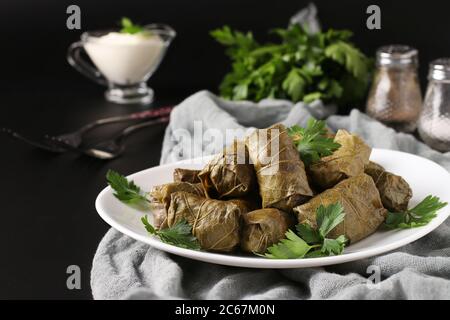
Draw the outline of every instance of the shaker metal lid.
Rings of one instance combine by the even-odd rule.
[[[378,48],[377,53],[376,52],[377,62],[378,65],[398,65],[398,66],[415,64],[416,66],[418,63],[418,52],[416,49],[406,45],[389,45]]]
[[[450,78],[450,58],[440,58],[435,60],[430,63],[429,72],[429,79],[438,80],[449,80]]]

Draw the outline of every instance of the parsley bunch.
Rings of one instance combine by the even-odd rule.
[[[323,102],[331,102],[341,104],[358,102],[365,96],[372,67],[371,61],[362,52],[349,42],[352,33],[346,30],[338,31],[332,29],[314,34],[310,34],[299,25],[292,25],[285,29],[276,29],[272,31],[280,40],[276,43],[259,44],[254,38],[251,32],[244,33],[232,30],[227,25],[210,33],[218,42],[227,47],[226,54],[230,57],[232,64],[232,69],[224,78],[220,86],[220,92],[223,97],[233,100],[247,100],[258,101],[265,98],[273,98],[288,99],[295,102],[302,101],[308,103],[320,98]]]
[[[333,138],[329,137],[325,121],[315,120],[314,118],[310,118],[307,123],[306,129],[296,125],[289,128],[288,133],[292,139],[296,148],[299,152],[301,158],[305,165],[309,165],[319,161],[323,157],[330,155],[341,146],[339,143],[334,142]]]
[[[436,217],[436,212],[441,209],[447,205],[447,203],[441,202],[439,198],[434,196],[429,195],[417,205],[411,209],[409,209],[404,212],[388,212],[385,224],[388,228],[393,229],[405,229],[418,227],[423,226],[427,224]]]
[[[343,252],[347,239],[343,234],[335,239],[331,239],[326,237],[332,230],[344,220],[345,215],[341,203],[336,203],[326,207],[321,205],[316,211],[317,229],[313,229],[309,224],[303,223],[296,226],[297,234],[291,230],[286,231],[286,238],[268,248],[266,253],[262,256],[273,259],[287,259],[308,258],[338,255]]]

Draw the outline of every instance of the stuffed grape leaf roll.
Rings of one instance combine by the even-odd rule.
[[[301,160],[298,152],[295,148],[292,140],[288,134],[286,128],[281,124],[277,124],[265,129],[260,129],[256,130],[247,138],[246,142],[250,158],[255,168],[263,208],[276,208],[282,211],[291,212],[294,207],[308,200],[313,194],[308,182],[303,162]]]
[[[345,130],[339,130],[333,140],[342,146],[329,156],[323,157],[320,161],[309,166],[308,171],[309,176],[312,183],[322,189],[327,189],[332,187],[339,182],[347,178],[359,175],[363,173],[365,167],[368,163],[371,152],[371,148],[359,137],[355,134],[351,134]]]
[[[292,215],[274,208],[267,208],[253,211],[243,214],[243,226],[241,240],[241,247],[244,251],[249,252],[263,253],[266,252],[267,248],[285,238],[285,234],[294,223],[294,219]]]
[[[409,202],[412,197],[412,191],[409,185],[402,177],[386,171],[382,166],[373,162],[369,162],[365,169],[365,173],[372,177],[380,194],[382,202],[385,208],[393,212],[402,212],[408,209]]]
[[[203,188],[201,184],[193,184],[185,182],[175,182],[166,184],[153,187],[149,194],[150,204],[152,214],[153,218],[153,222],[156,228],[166,227],[167,211],[169,209],[171,198],[171,194],[175,192],[182,192],[180,191],[191,193],[200,196],[204,196],[204,192]]]
[[[253,166],[249,161],[248,152],[244,143],[236,140],[221,153],[208,163],[198,175],[202,183],[208,197],[217,199],[241,197],[247,195],[251,190],[255,188],[256,180],[255,174]]]
[[[211,251],[222,252],[230,252],[239,244],[240,222],[241,216],[247,211],[247,207],[241,203],[233,201],[225,201],[205,198],[186,192],[176,192],[171,195],[170,206],[168,212],[167,222],[169,227],[173,226],[177,222],[184,219],[192,226],[192,233],[198,240],[202,249]]]
[[[309,223],[313,228],[317,228],[316,215],[317,208],[321,205],[327,206],[335,203],[339,203],[343,206],[345,214],[344,221],[329,233],[329,238],[335,238],[341,235],[345,235],[352,243],[356,242],[372,234],[384,221],[387,213],[382,204],[378,191],[372,178],[364,173],[363,174],[349,178],[339,183],[332,188],[327,190],[316,196],[307,203],[293,209],[297,214],[299,223]]]
[[[186,182],[194,184],[197,183],[201,183],[200,179],[198,176],[200,172],[200,170],[195,170],[179,168],[175,168],[173,175],[173,178],[174,182]]]

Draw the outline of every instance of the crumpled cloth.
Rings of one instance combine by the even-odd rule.
[[[92,294],[95,299],[450,299],[450,218],[434,231],[421,239],[390,253],[345,264],[318,268],[271,270],[249,269],[216,265],[192,260],[165,253],[128,237],[113,229],[109,230],[101,242],[95,255],[91,275]],[[179,153],[181,141],[177,141],[175,133],[179,128],[192,133],[194,120],[203,121],[205,126],[220,129],[250,127],[265,127],[275,122],[282,122],[287,125],[302,124],[312,115],[319,118],[325,117],[329,108],[317,101],[314,106],[277,100],[267,100],[260,103],[224,101],[205,90],[188,98],[175,108],[165,135],[161,163],[179,160],[184,155]],[[450,171],[450,153],[443,154],[433,150],[410,135],[396,132],[354,109],[349,116],[330,116],[326,121],[333,130],[344,128],[361,136],[373,147],[399,150],[423,156],[436,162]],[[368,266],[379,267],[382,282],[375,286],[368,284],[368,278],[372,273]]]

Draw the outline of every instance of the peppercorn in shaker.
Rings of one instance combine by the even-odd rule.
[[[418,120],[422,106],[422,97],[417,73],[418,63],[418,50],[404,45],[391,45],[382,47],[377,50],[376,65],[376,69],[372,86],[370,90],[366,108],[366,113],[372,117],[399,131],[406,132],[412,132],[416,129]]]
[[[419,133],[424,142],[433,148],[445,152],[450,151],[450,58],[444,58],[433,61],[430,65],[429,76],[428,75],[429,82],[424,101],[424,105],[419,122]]]

